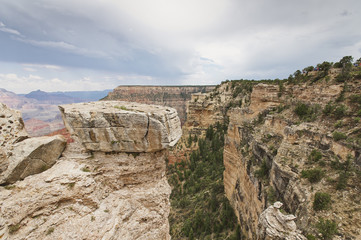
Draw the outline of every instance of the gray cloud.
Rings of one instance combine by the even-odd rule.
[[[122,84],[130,84],[137,82],[136,75],[142,84],[147,81],[159,84],[178,84],[217,83],[225,79],[254,78],[284,78],[297,69],[326,60],[336,61],[345,55],[360,55],[361,41],[361,33],[358,26],[361,21],[361,2],[357,0],[331,0],[326,2],[310,0],[301,1],[287,0],[268,1],[264,0],[246,1],[226,0],[170,1],[164,0],[146,1],[125,0],[121,1],[106,0],[102,1],[68,0],[56,1],[36,0],[32,1],[20,0],[0,0],[0,39],[2,43],[0,47],[0,61],[16,64],[27,63],[63,66],[70,72],[76,69],[91,69],[105,75],[111,75],[115,85],[120,78]],[[132,76],[128,83],[127,77]]]

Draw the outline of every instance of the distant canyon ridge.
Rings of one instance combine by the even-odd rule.
[[[118,86],[103,99],[101,100],[116,100],[149,104],[168,106],[176,109],[179,117],[183,126],[184,122],[185,123],[187,115],[187,103],[191,98],[192,93],[204,93],[212,91],[216,86]]]
[[[102,100],[117,100],[167,106],[175,108],[183,125],[186,119],[187,113],[187,103],[191,98],[192,93],[203,93],[212,91],[215,86],[119,86],[113,90],[92,91],[56,92],[46,92],[39,90],[26,94],[18,94],[0,88],[0,102],[6,104],[7,106],[21,111],[25,124],[26,129],[30,136],[42,136],[64,128],[63,122],[58,109],[58,105],[74,103],[95,101]]]

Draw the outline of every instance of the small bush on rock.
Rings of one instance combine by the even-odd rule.
[[[343,140],[347,138],[347,137],[344,133],[335,131],[333,134],[333,139],[336,141]]]
[[[324,210],[328,209],[331,205],[331,198],[329,194],[328,193],[318,192],[315,195],[313,205],[313,209],[316,211]]]
[[[333,237],[337,232],[337,225],[335,221],[327,220],[322,219],[324,218],[320,218],[318,223],[316,223],[316,227],[321,235],[321,239],[326,240],[331,240]]]
[[[301,177],[306,178],[312,183],[316,183],[320,181],[322,178],[324,174],[322,170],[318,168],[314,168],[316,169],[304,170],[302,170],[301,175]]]

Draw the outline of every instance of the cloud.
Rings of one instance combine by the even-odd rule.
[[[58,0],[54,1],[38,0],[31,1],[21,0],[3,0],[0,12],[0,29],[9,29],[14,32],[5,31],[13,37],[0,39],[4,44],[0,48],[0,61],[60,66],[61,72],[50,74],[51,69],[34,66],[25,66],[25,71],[37,70],[37,74],[47,79],[72,79],[77,82],[87,76],[92,83],[104,80],[99,76],[109,76],[113,84],[147,83],[152,84],[214,84],[226,79],[255,78],[283,78],[298,69],[324,61],[338,61],[343,55],[360,55],[360,46],[361,32],[355,31],[361,21],[361,0],[329,0],[326,4],[320,1],[257,0],[248,2],[232,0],[189,0],[179,1],[157,0],[122,0],[84,1]],[[77,72],[81,69],[93,70],[89,76],[88,72],[83,76]]]
[[[0,22],[0,31],[7,33],[9,33],[15,35],[21,36],[20,32],[18,32],[18,31],[14,29],[8,28],[6,26],[3,22]]]

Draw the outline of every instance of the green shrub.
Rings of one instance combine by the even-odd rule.
[[[331,197],[328,193],[318,192],[315,195],[313,205],[313,209],[316,211],[325,210],[330,208],[331,204]]]
[[[300,119],[308,122],[313,121],[315,120],[320,109],[320,105],[311,105],[299,102],[300,103],[297,103],[295,108],[294,111],[296,114]]]
[[[327,104],[323,110],[323,114],[327,115],[326,116],[330,115],[333,111],[335,107],[330,101],[328,104],[327,102]]]
[[[319,151],[315,149],[313,150],[312,151],[310,155],[309,154],[308,160],[312,162],[317,162],[322,159],[322,153]]]
[[[307,114],[308,116],[309,110],[309,105],[307,105],[303,103],[298,103],[295,108],[294,111],[298,117],[302,118],[306,116]]]
[[[344,133],[335,131],[334,133],[333,131],[333,139],[336,141],[343,140],[347,138],[347,137]]]
[[[339,128],[343,126],[343,122],[344,121],[341,120],[337,121],[334,125],[335,128]]]
[[[350,96],[350,99],[351,103],[355,103],[361,105],[361,94],[358,94]]]
[[[54,227],[50,227],[47,231],[46,235],[49,235],[54,232],[55,228],[54,230]]]
[[[338,177],[337,182],[336,189],[338,190],[342,190],[346,188],[348,179],[349,178],[349,174],[346,172],[341,172]]]
[[[315,169],[306,170],[302,170],[301,175],[302,178],[306,178],[312,183],[316,183],[320,181],[323,177],[324,173],[321,169],[317,168],[313,168]]]
[[[16,232],[20,229],[20,225],[18,224],[14,224],[16,225],[10,225],[8,226],[9,232],[10,234],[14,234]]]
[[[270,168],[265,160],[263,160],[261,165],[259,169],[255,171],[255,176],[259,178],[265,179],[268,178],[269,174]]]
[[[317,238],[315,236],[311,234],[307,234],[306,236],[307,240],[316,240]]]
[[[331,240],[336,233],[338,232],[337,229],[337,225],[335,221],[327,220],[326,221],[322,218],[320,218],[318,223],[316,223],[316,227],[321,235],[321,239],[326,240]]]
[[[338,106],[334,109],[333,114],[336,119],[340,119],[344,117],[346,113],[347,109],[344,105],[340,105]]]

